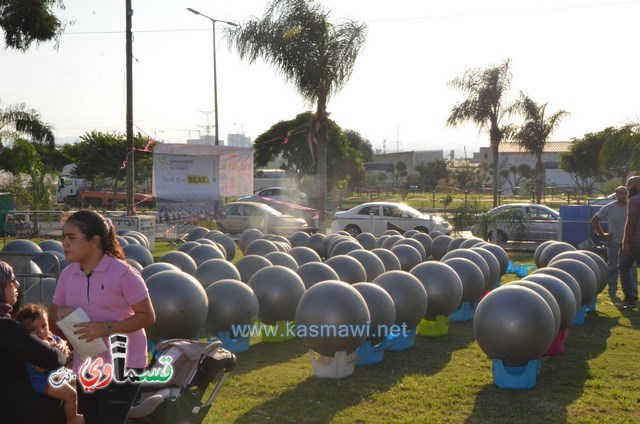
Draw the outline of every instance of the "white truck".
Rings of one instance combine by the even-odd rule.
[[[73,197],[77,195],[79,191],[88,189],[89,187],[87,183],[85,183],[84,179],[75,177],[72,175],[76,167],[76,164],[69,164],[64,166],[60,175],[56,191],[56,201],[59,203],[65,203],[69,196]]]

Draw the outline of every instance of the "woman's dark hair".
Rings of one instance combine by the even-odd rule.
[[[80,210],[68,217],[65,223],[71,224],[75,226],[84,234],[86,239],[89,240],[96,235],[101,238],[101,248],[107,255],[115,257],[122,260],[125,258],[124,253],[116,237],[115,228],[109,219],[94,211],[90,210]]]
[[[37,319],[48,315],[47,309],[44,305],[40,304],[33,303],[29,303],[20,308],[16,315],[15,319],[24,325],[29,325]]]

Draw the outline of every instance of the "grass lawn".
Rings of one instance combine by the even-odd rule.
[[[237,354],[238,366],[219,394],[205,423],[231,422],[322,423],[326,422],[361,423],[412,422],[431,423],[519,423],[526,422],[559,423],[570,422],[603,423],[640,422],[640,368],[638,364],[640,315],[637,311],[621,313],[601,295],[596,313],[589,314],[584,325],[570,328],[563,354],[545,359],[534,389],[521,391],[498,389],[493,383],[490,361],[479,348],[473,337],[472,322],[451,323],[448,335],[437,338],[418,337],[414,348],[401,352],[386,352],[382,363],[357,368],[351,376],[339,380],[323,379],[313,376],[308,350],[298,339],[269,345],[255,340],[248,351]]]
[[[386,352],[382,363],[357,368],[351,376],[339,380],[323,379],[313,376],[308,349],[297,339],[279,343],[265,343],[254,337],[249,351],[237,354],[237,367],[219,393],[204,423],[387,423],[391,422],[424,423],[640,423],[640,366],[637,361],[640,350],[640,313],[636,310],[622,312],[613,306],[609,298],[602,294],[598,297],[597,312],[588,314],[584,325],[571,327],[564,351],[559,356],[544,358],[536,386],[529,390],[503,390],[494,386],[490,360],[479,348],[474,338],[472,321],[450,323],[449,334],[435,338],[418,337],[413,348],[400,352]],[[165,253],[177,247],[159,241],[154,256],[156,260]],[[531,264],[531,253],[510,253],[511,260]],[[506,275],[502,282],[516,280],[516,276]]]

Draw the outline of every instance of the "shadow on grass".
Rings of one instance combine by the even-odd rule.
[[[473,342],[472,323],[450,323],[449,335],[431,338],[417,337],[415,345],[411,349],[395,352],[385,351],[384,358],[380,363],[367,366],[356,366],[354,374],[342,379],[323,379],[311,375],[289,389],[243,413],[235,422],[263,422],[268,420],[272,422],[328,422],[341,411],[365,401],[369,397],[386,391],[393,387],[407,375],[434,375],[441,371],[449,362],[453,353],[458,350],[467,348]],[[263,349],[257,346],[251,357],[239,356],[239,362],[261,357],[261,367],[270,363],[286,361],[287,356],[275,345],[266,345]],[[310,357],[306,348],[301,341],[288,342],[297,356],[304,351],[310,365]],[[256,369],[255,364],[239,364],[238,372],[243,373]],[[264,356],[270,358],[265,361]]]
[[[299,340],[294,339],[282,342],[274,343],[261,342],[252,344],[248,350],[244,352],[236,353],[237,363],[237,367],[234,371],[233,375],[239,375],[249,373],[267,366],[286,362],[305,354],[308,350]]]
[[[473,411],[467,419],[465,423],[508,422],[518,422],[524,416],[530,417],[530,422],[563,423],[569,421],[567,407],[583,395],[585,383],[593,376],[587,361],[602,354],[607,346],[607,340],[611,334],[611,329],[618,324],[618,317],[597,313],[588,315],[584,325],[571,327],[565,344],[565,348],[561,355],[543,358],[541,371],[536,380],[536,386],[529,390],[513,390],[501,389],[492,384],[485,387],[477,395]],[[513,411],[514,416],[509,416],[509,411]],[[519,405],[516,410],[513,405]]]

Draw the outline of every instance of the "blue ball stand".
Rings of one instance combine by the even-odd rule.
[[[586,307],[586,311],[587,313],[596,312],[597,299],[597,295],[592,298],[592,299]]]
[[[572,325],[577,325],[575,326],[583,325],[585,322],[587,307],[586,305],[580,305],[580,306],[572,322]]]
[[[453,312],[450,316],[450,322],[462,322],[469,321],[473,319],[476,307],[477,307],[477,303],[463,302],[457,310]]]
[[[357,363],[356,361],[355,366],[363,366],[370,365],[378,363],[382,361],[384,357],[384,351],[386,346],[387,340],[382,341],[382,342],[372,346],[371,341],[367,340],[356,350]]]
[[[411,329],[397,334],[390,334],[386,341],[386,350],[391,351],[401,351],[409,349],[415,345],[416,333],[416,329],[415,327]]]
[[[530,389],[534,387],[536,383],[536,377],[541,367],[541,363],[540,359],[530,360],[527,364],[520,366],[513,366],[505,365],[500,359],[492,359],[492,368],[494,383],[497,387],[504,389]]]
[[[249,349],[250,343],[250,337],[246,336],[242,337],[232,337],[228,331],[222,331],[217,334],[215,338],[211,338],[207,332],[207,340],[211,342],[218,338],[222,343],[222,347],[230,352],[235,353],[245,352]]]

